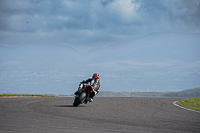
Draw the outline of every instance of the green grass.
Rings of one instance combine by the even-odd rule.
[[[0,97],[56,97],[53,95],[47,95],[33,94],[0,94]]]
[[[181,100],[176,103],[179,105],[193,110],[200,111],[200,97],[195,97],[197,98],[190,98]]]

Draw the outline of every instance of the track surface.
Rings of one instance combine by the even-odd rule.
[[[65,132],[70,133],[100,133],[104,132],[111,133],[115,132],[119,133],[124,132],[128,133],[131,132],[166,133],[200,132],[200,113],[191,111],[185,110],[173,105],[174,101],[180,100],[180,98],[135,98],[131,97],[127,98],[109,98],[95,97],[94,102],[86,105],[84,104],[78,107],[72,107],[73,99],[72,97],[60,97],[56,98],[0,98],[0,133],[26,133],[28,132],[55,133]]]

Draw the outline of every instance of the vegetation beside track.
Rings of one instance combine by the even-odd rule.
[[[189,98],[178,101],[177,104],[183,107],[185,107],[193,110],[200,111],[200,97],[195,97],[197,98]]]
[[[47,95],[33,94],[0,94],[0,97],[57,97],[54,95]]]

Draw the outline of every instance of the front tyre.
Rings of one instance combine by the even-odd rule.
[[[76,107],[83,102],[86,98],[86,93],[84,92],[83,91],[80,95],[75,97],[74,101],[73,106]]]

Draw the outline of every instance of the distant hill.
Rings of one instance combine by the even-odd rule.
[[[200,88],[195,88],[193,89],[189,89],[177,92],[169,92],[163,95],[163,96],[168,97],[200,97]]]
[[[96,96],[101,97],[200,97],[200,88],[196,88],[192,89],[189,89],[177,92],[129,92],[131,93],[127,92],[118,92],[104,91],[100,91],[98,95]]]

